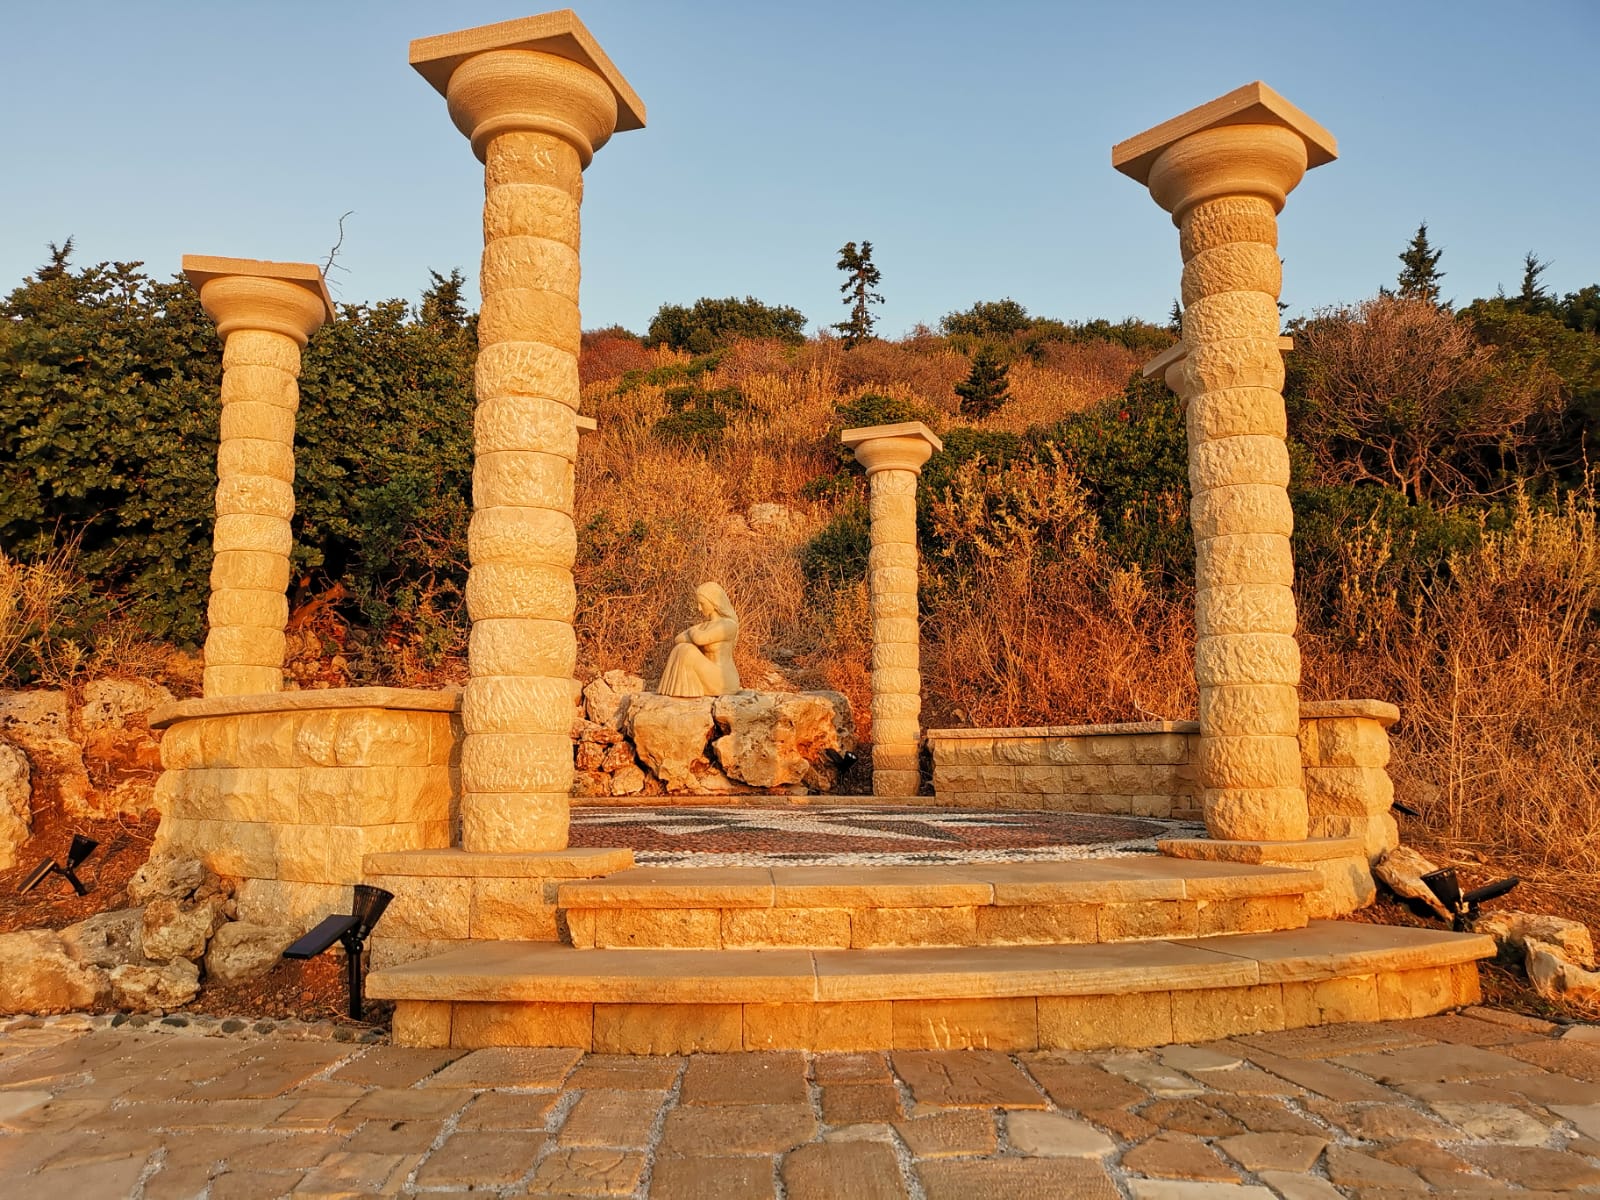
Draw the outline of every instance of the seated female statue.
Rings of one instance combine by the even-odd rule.
[[[695,599],[703,620],[676,635],[657,690],[662,695],[684,698],[694,698],[731,694],[741,689],[733,654],[739,631],[738,618],[724,589],[718,583],[706,582],[696,589]]]

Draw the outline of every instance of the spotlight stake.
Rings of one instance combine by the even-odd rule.
[[[339,942],[347,955],[348,1012],[351,1019],[360,1020],[363,1014],[362,959],[365,941],[393,898],[392,893],[372,885],[356,884],[354,888],[353,913],[348,915],[330,915],[283,951],[283,958],[297,960],[311,959]]]

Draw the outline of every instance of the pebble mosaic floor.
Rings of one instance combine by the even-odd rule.
[[[710,867],[783,864],[800,865],[904,865],[960,862],[1049,861],[1155,853],[1158,838],[1198,836],[1204,827],[1181,821],[1061,812],[990,812],[932,807],[810,805],[779,807],[649,807],[573,809],[569,841],[573,847],[623,845],[633,847],[638,865]]]

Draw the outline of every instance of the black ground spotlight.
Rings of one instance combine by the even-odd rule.
[[[857,753],[830,748],[824,751],[824,756],[831,765],[841,773],[848,772],[856,763],[859,757]]]
[[[1462,891],[1455,868],[1444,868],[1422,876],[1421,880],[1441,903],[1453,914],[1453,928],[1459,932],[1466,931],[1477,916],[1481,902],[1507,894],[1520,883],[1519,877],[1510,877],[1492,882],[1478,888]]]
[[[19,888],[20,895],[29,893],[51,874],[58,874],[64,877],[79,896],[88,895],[89,889],[77,876],[76,871],[97,847],[99,842],[80,834],[75,834],[68,850],[65,866],[58,865],[53,858],[47,858],[31,873]]]
[[[365,942],[393,898],[392,892],[371,885],[356,884],[354,888],[353,913],[349,915],[330,915],[286,949],[283,958],[301,960],[314,958],[338,942],[346,952],[350,1018],[360,1020],[363,1012],[362,963]]]

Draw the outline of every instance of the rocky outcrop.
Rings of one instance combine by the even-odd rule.
[[[1493,935],[1503,957],[1519,961],[1526,955],[1528,943],[1537,941],[1551,947],[1568,961],[1579,966],[1591,968],[1595,965],[1595,947],[1589,929],[1580,922],[1559,917],[1516,910],[1501,910],[1480,916],[1474,923],[1474,931]]]
[[[16,865],[19,849],[31,834],[32,804],[31,771],[27,757],[21,749],[7,741],[0,740],[0,870],[6,870]]]
[[[1530,937],[1525,943],[1527,976],[1537,992],[1546,999],[1575,1002],[1590,1007],[1600,1004],[1600,972],[1588,969],[1570,960],[1560,947]]]
[[[145,910],[141,907],[103,912],[60,931],[59,937],[67,953],[77,961],[105,969],[141,961],[145,958],[143,924]]]
[[[26,752],[32,770],[35,807],[53,806],[68,814],[81,814],[89,811],[92,788],[86,771],[81,746],[71,737],[70,702],[66,692],[57,690],[0,691],[0,735]]]
[[[712,698],[682,699],[648,693],[632,698],[623,720],[623,732],[632,743],[640,761],[659,779],[668,792],[713,793],[726,791],[727,777],[712,765],[708,751],[715,727]]]
[[[615,729],[620,726],[621,714],[630,696],[644,692],[644,680],[640,676],[617,670],[610,670],[597,677],[584,687],[582,692],[585,714],[589,721]]]
[[[144,956],[153,962],[164,963],[178,959],[199,960],[205,953],[208,942],[225,919],[223,914],[224,898],[215,895],[191,904],[165,898],[152,900],[145,908],[142,920],[142,943]]]
[[[1399,846],[1387,852],[1372,868],[1376,877],[1398,897],[1416,902],[1428,908],[1445,921],[1451,921],[1454,917],[1422,880],[1422,876],[1438,870],[1437,866],[1409,847]]]
[[[94,965],[78,961],[69,954],[59,934],[45,930],[27,930],[0,935],[0,1012],[46,1014],[89,1009],[105,1005],[111,998],[111,984],[107,973]]]
[[[712,715],[721,734],[712,745],[717,760],[727,777],[761,788],[800,784],[811,790],[827,791],[835,784],[837,772],[828,753],[844,751],[840,730],[849,728],[847,705],[841,720],[842,696],[831,693],[744,692],[716,698]]]
[[[291,928],[243,922],[230,922],[219,927],[211,940],[204,960],[207,979],[225,986],[247,981],[265,974],[281,960],[283,950],[294,941],[299,931]]]
[[[177,958],[165,963],[137,965],[129,964],[113,968],[109,973],[113,1004],[118,1008],[138,1012],[163,1013],[182,1007],[192,1001],[199,992],[199,967],[193,962],[183,958]]]

